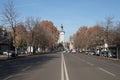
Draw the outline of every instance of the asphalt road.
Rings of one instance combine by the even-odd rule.
[[[22,58],[15,59],[11,60],[4,61],[0,61],[0,80],[120,80],[120,62],[110,60],[99,57],[86,55],[82,54],[78,54],[64,53],[60,52],[62,53],[57,53],[45,54],[33,56]]]
[[[65,60],[67,65],[69,77],[69,80],[120,80],[120,66],[119,62],[113,61],[106,59],[94,56],[85,55],[81,54],[65,54]]]

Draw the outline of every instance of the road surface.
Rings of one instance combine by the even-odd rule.
[[[86,55],[82,54],[76,54],[68,53],[58,52],[60,53],[56,53],[46,54],[38,55],[22,58],[15,59],[6,61],[0,61],[0,80],[120,80],[120,62],[114,61],[99,57]]]

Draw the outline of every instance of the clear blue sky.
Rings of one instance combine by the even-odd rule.
[[[21,19],[21,21],[23,20],[24,22],[25,18],[32,16],[34,17],[38,17],[42,19],[40,20],[48,20],[52,21],[57,28],[60,29],[61,24],[63,24],[66,34],[65,35],[65,40],[67,41],[69,40],[69,36],[74,34],[79,28],[79,27],[84,25],[88,26],[92,26],[95,25],[95,24],[105,20],[105,17],[109,16],[113,16],[116,20],[120,20],[120,0],[14,0],[15,6],[17,11],[20,15]],[[0,0],[0,8],[2,8],[4,3],[5,3],[9,0]]]

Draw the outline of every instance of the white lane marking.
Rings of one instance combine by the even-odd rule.
[[[68,80],[69,80],[68,72],[67,69],[64,57],[63,53],[61,53],[61,80],[65,80],[63,79]],[[64,75],[64,73],[65,73],[65,74]]]
[[[26,71],[32,67],[32,65],[31,65],[27,67],[23,69],[22,70],[22,71]]]
[[[98,69],[114,77],[116,76],[116,75],[102,68],[98,67]]]
[[[14,74],[7,77],[2,80],[8,80],[13,78],[17,76],[20,76],[25,75],[30,73],[21,73],[17,74]]]
[[[89,62],[86,63],[90,65],[90,66],[94,66],[95,65]]]
[[[83,59],[78,58],[80,59],[78,60],[82,60],[80,61],[85,62],[85,60]]]
[[[64,66],[66,78],[66,80],[69,80],[68,72],[67,69],[64,56],[63,57],[64,65],[63,63]]]
[[[7,77],[2,80],[7,80],[15,76],[13,75],[11,75]]]
[[[61,80],[64,80],[64,71],[63,60],[63,54],[61,52]]]

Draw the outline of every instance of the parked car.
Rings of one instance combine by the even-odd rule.
[[[7,51],[3,51],[3,55],[6,55],[11,57],[15,57],[16,56],[15,51],[11,50],[5,50]]]
[[[106,51],[102,51],[101,55],[104,57],[108,57],[108,52]]]
[[[95,54],[96,56],[100,56],[101,51],[98,47],[96,50],[95,48]]]
[[[72,53],[76,53],[76,49],[72,49],[71,52]]]
[[[25,54],[26,52],[26,50],[18,50],[18,54]]]
[[[108,53],[108,57],[112,58],[116,58],[116,57],[115,53],[114,53],[110,51]]]
[[[95,55],[95,52],[92,50],[84,52],[87,54],[85,55]]]

